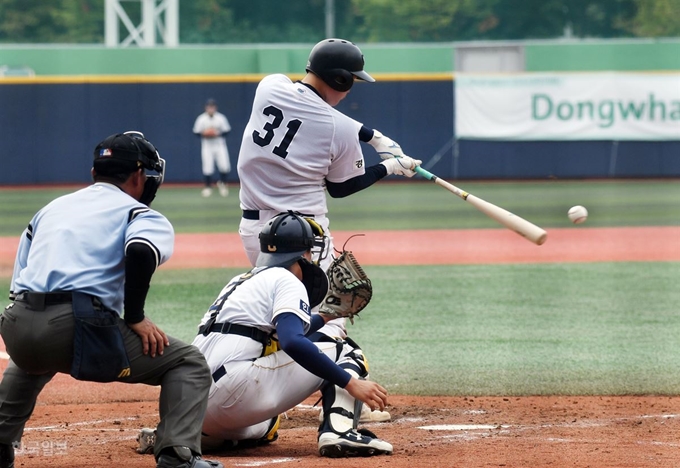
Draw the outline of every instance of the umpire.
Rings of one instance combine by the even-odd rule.
[[[0,383],[0,468],[14,468],[14,448],[20,442],[25,424],[33,412],[39,393],[57,372],[67,373],[82,381],[139,383],[161,386],[159,407],[160,421],[156,433],[155,455],[158,468],[184,467],[189,468],[223,467],[220,463],[203,460],[200,455],[201,432],[211,380],[209,369],[202,354],[194,347],[168,336],[144,315],[144,305],[153,272],[173,254],[174,229],[165,217],[149,207],[164,177],[165,163],[151,143],[139,131],[110,135],[95,147],[92,172],[94,184],[54,200],[37,213],[21,236],[10,287],[10,303],[0,318],[0,333],[11,358]],[[157,173],[148,176],[146,170]]]

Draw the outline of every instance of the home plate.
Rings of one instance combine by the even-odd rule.
[[[510,426],[506,425],[488,425],[483,424],[479,425],[459,425],[453,424],[451,425],[439,425],[421,426],[417,428],[421,429],[430,430],[444,431],[461,430],[459,431],[472,430],[480,430],[502,428],[506,428]]]

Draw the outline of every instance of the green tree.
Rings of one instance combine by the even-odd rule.
[[[359,32],[371,41],[442,41],[535,39],[560,37],[570,33],[576,37],[618,37],[631,35],[630,31],[622,25],[635,14],[635,0],[521,0],[422,0],[352,0],[355,8],[365,22]],[[652,0],[673,2],[679,0]]]
[[[103,42],[103,0],[54,0],[50,1],[32,0],[0,0],[0,42],[11,43],[54,43]]]
[[[524,0],[521,8],[517,8],[517,2],[513,0],[488,0],[490,13],[495,20],[496,25],[483,31],[480,27],[479,33],[488,39],[537,39],[561,37],[565,35],[571,35],[575,37],[619,37],[631,34],[621,27],[622,21],[634,14],[633,0]],[[488,18],[484,23],[493,23]]]
[[[653,37],[680,36],[680,0],[335,0],[336,36],[359,42],[417,42],[537,39],[563,37],[566,33],[578,38],[594,37],[607,38],[634,36]],[[260,0],[180,0],[180,44],[254,43],[313,43],[325,37],[325,0],[285,1]],[[0,43],[104,43],[104,0],[0,0]],[[133,21],[138,23],[141,14],[139,2],[125,2],[124,6]]]
[[[634,0],[637,10],[635,16],[629,21],[625,22],[624,27],[636,36],[651,37],[675,37],[680,36],[680,0]]]
[[[308,0],[304,2],[285,2],[266,0],[196,0],[181,2],[181,10],[180,39],[182,43],[270,43],[315,42],[323,38],[325,29],[325,0]],[[338,17],[344,18],[344,13],[350,4],[346,2],[337,2]]]
[[[447,34],[458,15],[466,16],[474,14],[475,0],[352,0],[352,4],[357,15],[363,19],[363,24],[356,32],[365,40],[374,42],[407,41],[426,41],[449,40],[453,39]]]

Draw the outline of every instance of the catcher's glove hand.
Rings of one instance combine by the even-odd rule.
[[[353,317],[366,307],[372,297],[372,287],[371,282],[351,251],[343,251],[341,255],[334,260],[327,270],[327,274],[329,281],[329,290],[320,307],[319,313],[338,318],[342,317],[347,318],[353,323]]]

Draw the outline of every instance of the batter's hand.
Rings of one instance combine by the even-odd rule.
[[[363,402],[373,411],[379,409],[382,411],[386,407],[388,391],[380,385],[374,382],[366,380],[362,380],[352,377],[345,388],[350,395]]]
[[[408,156],[403,156],[385,160],[381,162],[387,169],[387,174],[389,175],[394,174],[408,177],[412,177],[416,174],[414,171],[415,167],[421,165],[423,161],[414,159]]]
[[[165,333],[149,319],[145,317],[143,320],[137,323],[127,325],[142,339],[143,354],[149,354],[154,358],[157,354],[162,355],[164,348],[170,344],[168,339]]]
[[[388,159],[405,156],[400,145],[377,130],[374,130],[374,136],[368,143],[374,147],[382,159]]]

